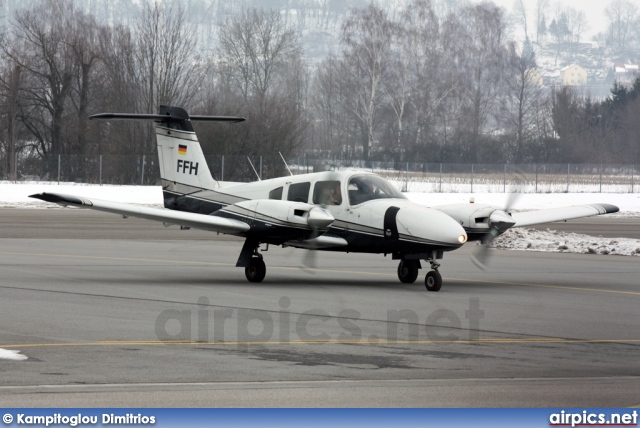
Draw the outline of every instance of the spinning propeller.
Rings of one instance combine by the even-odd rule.
[[[316,251],[318,247],[316,238],[326,231],[326,230],[335,219],[330,212],[323,208],[315,207],[309,211],[307,222],[311,230],[311,233],[305,241],[307,250],[302,262],[302,270],[308,273],[315,274],[315,270],[317,265],[317,253]]]
[[[471,257],[472,263],[482,271],[486,273],[489,267],[492,252],[490,247],[495,238],[505,232],[517,223],[513,219],[510,214],[511,209],[521,195],[520,191],[524,180],[523,174],[518,173],[516,179],[516,184],[508,195],[506,203],[503,209],[496,209],[490,213],[488,220],[489,231],[483,235],[480,241],[481,244]]]

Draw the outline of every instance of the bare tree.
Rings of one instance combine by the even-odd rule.
[[[447,22],[447,28],[442,31],[452,36],[452,45],[448,47],[447,66],[450,72],[456,72],[465,77],[464,85],[457,89],[462,105],[458,128],[464,151],[469,161],[476,161],[480,155],[482,135],[489,129],[491,116],[496,113],[501,91],[502,65],[506,46],[504,17],[501,9],[489,3],[484,3],[474,6],[469,6],[457,17],[451,16]]]
[[[370,5],[363,9],[353,9],[343,25],[342,39],[344,46],[343,59],[340,63],[344,69],[341,75],[345,78],[341,83],[343,89],[350,92],[350,96],[344,99],[344,107],[356,117],[361,127],[363,158],[367,161],[375,138],[376,118],[384,96],[382,83],[389,57],[392,31],[392,26],[385,11],[374,5]]]
[[[142,79],[146,83],[142,95],[149,112],[154,111],[162,104],[168,104],[187,105],[200,89],[203,77],[203,61],[197,49],[197,41],[195,27],[187,23],[182,8],[157,2],[151,4],[146,3],[135,27],[136,57]]]
[[[219,33],[221,57],[227,68],[236,82],[246,101],[253,94],[257,95],[260,103],[266,101],[267,94],[272,88],[274,76],[282,72],[288,63],[288,58],[300,57],[301,51],[299,35],[285,23],[280,13],[276,11],[268,11],[254,8],[244,10],[238,15],[228,19],[221,28]]]
[[[584,33],[588,28],[588,22],[585,15],[584,11],[578,10],[571,7],[567,7],[566,11],[568,23],[568,28],[571,35],[571,39],[577,43],[579,43],[581,38]]]
[[[514,0],[513,11],[516,21],[523,27],[525,35],[525,39],[529,39],[528,32],[528,26],[527,11],[524,0]]]
[[[33,147],[44,159],[52,159],[52,155],[57,155],[65,152],[65,141],[63,141],[63,123],[66,105],[72,89],[73,81],[73,56],[68,32],[71,17],[75,16],[73,3],[66,1],[52,3],[44,3],[34,8],[17,12],[12,25],[12,43],[1,43],[5,56],[21,69],[24,81],[20,91],[19,119],[33,136]]]
[[[542,28],[543,30],[543,22],[546,28],[545,17],[546,10],[549,4],[549,0],[537,0],[536,3],[536,42],[539,42]]]
[[[609,20],[609,30],[611,38],[618,48],[623,49],[626,47],[628,34],[631,26],[636,18],[638,13],[638,9],[636,5],[630,1],[626,0],[612,0],[610,4],[605,8],[605,13]]]
[[[507,91],[501,103],[501,117],[511,136],[506,147],[508,159],[516,164],[525,161],[525,145],[532,140],[535,129],[536,119],[535,115],[543,98],[544,90],[541,76],[536,68],[534,51],[523,50],[522,55],[517,52],[515,44],[511,44],[506,60],[505,86]]]

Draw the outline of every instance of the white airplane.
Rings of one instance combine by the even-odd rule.
[[[607,204],[595,204],[517,213],[510,213],[503,208],[473,203],[438,206],[430,208],[411,202],[391,184],[376,174],[357,171],[332,171],[290,176],[222,187],[211,175],[191,121],[242,122],[243,117],[191,116],[181,107],[161,106],[159,114],[120,114],[108,113],[93,115],[90,119],[117,120],[150,120],[155,122],[159,161],[165,208],[154,208],[54,193],[39,193],[31,197],[65,206],[73,206],[179,225],[184,228],[193,228],[246,237],[236,265],[245,268],[246,278],[252,282],[262,282],[267,271],[260,249],[260,244],[288,246],[310,250],[363,253],[391,254],[394,260],[399,260],[398,277],[402,283],[414,283],[418,275],[422,259],[430,264],[431,269],[425,276],[426,290],[439,291],[443,281],[438,269],[445,252],[456,250],[468,241],[478,240],[487,243],[510,228],[618,212],[618,207]]]

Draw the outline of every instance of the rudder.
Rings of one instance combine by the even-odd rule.
[[[172,187],[179,185],[193,186],[199,189],[214,189],[220,186],[212,177],[197,137],[188,114],[182,107],[160,106],[160,115],[172,118],[163,122],[157,122],[155,128],[158,150],[160,173],[164,188],[168,185]]]

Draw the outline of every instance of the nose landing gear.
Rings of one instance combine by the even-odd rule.
[[[440,290],[442,286],[442,277],[438,270],[440,266],[436,261],[432,259],[433,260],[429,260],[432,270],[427,273],[425,277],[425,286],[428,291],[432,291],[436,292]]]
[[[425,261],[429,262],[431,269],[425,276],[425,288],[429,291],[439,291],[443,284],[442,276],[438,271],[440,264],[436,261],[442,258],[442,251],[433,251],[428,253],[412,254],[396,254],[393,258],[401,260],[398,266],[397,273],[400,281],[407,284],[414,283],[418,276],[421,268],[420,259],[424,259]]]

